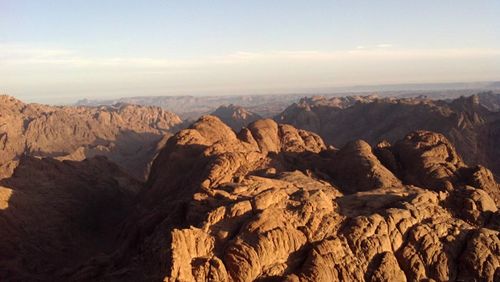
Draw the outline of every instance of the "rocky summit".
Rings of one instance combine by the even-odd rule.
[[[395,281],[431,279],[442,281],[461,279],[494,280],[499,275],[498,200],[499,187],[488,170],[482,167],[466,167],[451,144],[442,135],[423,131],[412,133],[394,144],[372,148],[363,141],[352,142],[339,150],[328,148],[316,134],[266,120],[257,121],[236,135],[217,119],[206,116],[189,129],[176,135],[162,152],[154,165],[150,180],[150,198],[183,205],[182,226],[171,227],[168,247],[171,260],[167,265],[165,280],[170,281],[251,281],[265,279],[283,279],[289,281]],[[179,150],[191,156],[182,158],[185,162],[184,175],[174,181],[165,168],[179,160]],[[186,183],[185,176],[191,181],[180,190],[177,183]]]
[[[22,158],[12,177],[2,180],[0,199],[0,234],[5,234],[0,245],[0,276],[2,280],[83,281],[500,281],[500,186],[486,167],[467,165],[444,135],[427,131],[414,131],[402,136],[395,142],[384,141],[372,146],[361,140],[350,142],[340,148],[328,146],[319,135],[268,119],[258,120],[236,132],[215,116],[204,116],[187,128],[172,136],[155,159],[146,183],[138,183],[105,159],[99,158],[81,162],[31,158]]]
[[[0,0],[0,282],[379,282],[500,282],[500,0],[480,1],[285,1],[108,1]]]

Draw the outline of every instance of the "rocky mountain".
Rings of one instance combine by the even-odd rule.
[[[249,111],[243,107],[231,104],[227,106],[221,106],[214,111],[214,112],[210,114],[219,118],[226,124],[231,127],[234,131],[238,131],[245,127],[249,124],[257,120],[263,118],[255,113]]]
[[[318,133],[326,142],[335,146],[342,146],[353,140],[362,139],[373,145],[384,140],[394,142],[408,132],[418,130],[427,130],[444,134],[455,146],[468,164],[481,164],[491,168],[495,174],[500,175],[500,148],[497,143],[500,138],[500,113],[490,111],[480,103],[480,96],[463,97],[450,101],[431,100],[424,97],[409,98],[405,99],[397,98],[380,98],[371,96],[355,99],[351,97],[341,99],[337,98],[331,98],[303,99],[298,103],[291,106],[276,118],[278,121]]]
[[[113,249],[119,225],[133,205],[134,197],[142,188],[142,184],[129,176],[103,157],[98,157],[79,162],[75,161],[60,161],[48,158],[42,159],[31,157],[22,157],[13,175],[7,179],[0,180],[0,281],[63,281],[66,273],[90,259]]]
[[[334,87],[303,89],[295,93],[283,93],[252,95],[213,95],[207,96],[199,95],[191,96],[173,95],[159,96],[144,96],[126,97],[111,99],[83,99],[76,102],[76,106],[92,106],[113,105],[119,103],[153,106],[158,106],[168,111],[173,111],[185,120],[195,120],[203,115],[212,113],[221,105],[236,104],[263,117],[273,117],[284,111],[290,104],[299,101],[300,97],[318,95],[342,99],[347,96],[376,95],[383,97],[394,97],[405,98],[425,96],[431,99],[453,99],[463,96],[469,96],[479,92],[488,92],[492,91],[498,93],[500,82],[496,81],[486,82],[452,83],[410,84],[365,85],[342,87]]]
[[[354,141],[339,149],[327,147],[318,135],[270,120],[258,120],[236,134],[216,117],[206,116],[170,139],[155,161],[146,187],[140,195],[137,204],[121,229],[122,246],[95,261],[91,260],[68,276],[71,280],[138,281],[251,281],[275,280],[296,281],[411,281],[420,280],[451,281],[497,281],[500,274],[500,240],[499,187],[489,170],[481,166],[469,167],[464,163],[451,144],[443,135],[426,131],[413,132],[393,144],[386,142],[373,147],[362,141]]]
[[[487,91],[489,92],[482,92],[477,95],[479,99],[480,104],[487,108],[488,110],[493,111],[500,111],[500,94],[492,91]]]
[[[98,155],[103,155],[121,166],[131,174],[140,179],[144,179],[147,175],[150,163],[161,145],[176,127],[181,124],[180,118],[176,115],[156,107],[146,107],[123,104],[117,104],[112,106],[92,107],[58,107],[35,104],[26,104],[12,97],[6,96],[0,96],[0,178],[7,176],[12,172],[18,159],[24,155],[73,160],[79,160]]]
[[[489,170],[481,166],[467,166],[444,135],[427,131],[417,131],[404,135],[392,144],[386,141],[373,146],[362,140],[351,141],[339,149],[326,145],[319,135],[268,119],[261,119],[236,132],[215,116],[204,116],[189,127],[170,137],[154,161],[146,184],[141,184],[102,157],[79,161],[64,161],[47,158],[22,157],[12,176],[0,182],[0,280],[5,281],[284,281],[498,281],[500,277],[500,187]]]
[[[216,110],[221,105],[228,105],[232,104],[241,106],[263,117],[271,117],[283,111],[291,103],[295,102],[302,96],[299,94],[279,94],[275,95],[236,95],[214,96],[150,96],[126,97],[115,99],[104,100],[96,99],[84,99],[77,102],[76,105],[81,106],[90,106],[113,105],[117,103],[123,103],[150,106],[159,106],[166,110],[175,112],[184,119],[196,120],[203,115],[209,114]]]

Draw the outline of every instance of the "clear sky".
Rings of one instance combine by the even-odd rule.
[[[68,101],[85,97],[96,98],[143,95],[202,95],[295,92],[341,86],[372,84],[446,82],[500,80],[500,1],[496,0],[363,0],[322,1],[306,0],[227,0],[221,1],[119,0],[0,0],[0,91],[30,101]]]

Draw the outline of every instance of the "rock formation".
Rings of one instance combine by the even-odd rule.
[[[102,231],[103,237],[111,236],[115,243],[101,248],[102,253],[91,258],[82,254],[76,267],[58,263],[65,271],[57,271],[49,267],[47,272],[33,277],[44,280],[50,272],[52,280],[89,281],[403,281],[497,281],[500,277],[500,214],[498,210],[500,187],[489,170],[481,166],[467,166],[451,144],[442,134],[425,131],[415,131],[394,143],[382,142],[373,147],[364,141],[353,141],[339,149],[326,145],[317,134],[267,119],[255,121],[237,133],[214,116],[204,116],[188,128],[179,132],[170,138],[153,163],[148,181],[129,208],[121,226],[116,227],[116,221],[110,221],[109,226],[114,231]],[[68,165],[74,173],[80,169],[100,174],[77,177],[81,181],[92,179],[107,191],[126,191],[131,180],[112,181],[118,172],[80,167],[100,159],[85,163],[45,161],[61,170]],[[9,193],[33,177],[23,177],[21,165],[11,178],[1,184],[6,187],[1,195],[0,229],[11,222],[3,215],[18,210]],[[31,267],[21,272],[8,272],[14,279],[21,280]],[[54,182],[55,191],[65,188],[50,174],[45,177]],[[16,245],[5,240],[2,245],[8,251]],[[53,253],[43,249],[34,255]],[[14,222],[17,228],[24,228],[20,222]],[[79,188],[87,191],[85,181]],[[63,245],[71,254],[72,246]],[[6,264],[0,261],[0,269],[5,269]],[[100,173],[113,176],[102,179]],[[32,273],[44,272],[36,267]],[[117,198],[129,199],[127,194]],[[16,264],[22,269],[27,264]]]
[[[160,143],[173,128],[181,123],[180,118],[174,114],[155,107],[145,107],[122,104],[97,108],[81,107],[58,107],[35,104],[25,104],[20,101],[8,96],[0,96],[0,178],[8,176],[13,170],[18,159],[24,155],[47,157],[72,160],[80,160],[97,155],[104,155],[124,168],[131,174],[140,179],[144,179],[147,175],[149,165],[156,153]]]
[[[235,131],[239,132],[238,131],[245,127],[249,124],[261,118],[258,114],[251,112],[240,106],[238,106],[231,104],[227,106],[221,106],[214,111],[211,115],[215,116],[221,119],[221,120]]]
[[[110,264],[97,267],[89,266],[76,277],[106,273],[103,280],[208,281],[250,281],[271,279],[289,281],[404,281],[425,280],[446,281],[461,280],[494,281],[498,278],[500,266],[498,219],[498,186],[486,168],[466,166],[443,135],[424,131],[413,132],[393,145],[388,143],[372,148],[364,141],[353,142],[340,149],[328,148],[316,134],[266,120],[255,121],[237,134],[215,117],[207,116],[171,138],[154,163],[147,188],[129,225],[125,229],[127,234],[136,234],[125,240],[140,245],[132,260],[129,253],[114,253],[109,262],[128,258],[123,265]]]
[[[458,152],[467,164],[480,164],[490,168],[496,175],[500,175],[500,148],[497,144],[500,139],[500,112],[493,112],[484,107],[479,101],[487,99],[484,93],[477,96],[464,97],[449,101],[431,100],[423,97],[411,98],[378,98],[374,96],[360,97],[302,99],[300,103],[292,105],[275,119],[280,122],[290,124],[303,129],[312,131],[320,135],[327,143],[338,147],[342,147],[349,142],[361,139],[373,145],[385,140],[393,143],[409,132],[417,130],[427,130],[443,134],[456,146]]]

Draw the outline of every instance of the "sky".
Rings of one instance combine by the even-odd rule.
[[[426,0],[412,1],[390,0],[220,0],[206,1],[134,0],[0,0],[0,92],[15,96],[26,101],[45,102],[66,102],[84,98],[110,98],[147,95],[205,95],[293,93],[357,85],[488,81],[500,79],[500,0]]]

